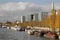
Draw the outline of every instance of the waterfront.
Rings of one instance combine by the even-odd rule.
[[[0,28],[0,40],[45,40],[45,39],[41,37],[42,38],[34,36],[33,35],[29,35],[25,32],[21,32],[9,29],[4,28]]]

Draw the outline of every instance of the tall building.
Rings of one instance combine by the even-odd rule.
[[[52,9],[49,16],[50,16],[49,19],[49,23],[50,29],[51,27],[53,31],[55,31],[55,27],[56,15],[56,10],[54,8],[54,1],[52,4]]]
[[[28,19],[27,17],[28,21],[38,21],[45,20],[48,16],[48,12],[39,12],[41,13],[37,13],[29,15],[28,14]]]
[[[60,31],[60,9],[58,10],[57,11],[57,12],[55,24],[55,28],[59,28]]]
[[[48,17],[48,12],[41,12],[41,20],[46,20]]]
[[[21,23],[25,22],[25,16],[21,16]]]
[[[35,21],[39,21],[38,17],[38,13],[36,14],[34,14],[33,19]]]
[[[28,15],[28,20],[29,22],[34,20],[34,14],[30,14],[32,15]]]
[[[29,15],[31,16],[31,21],[35,20],[34,19],[34,14]]]
[[[31,19],[30,15],[26,15],[28,16],[26,17],[28,22],[32,21],[31,20]]]

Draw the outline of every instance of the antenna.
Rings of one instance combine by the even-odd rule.
[[[54,2],[52,2],[52,9],[54,9]]]

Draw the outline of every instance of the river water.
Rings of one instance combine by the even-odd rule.
[[[4,28],[0,28],[0,40],[47,40],[45,38],[33,36],[32,35],[28,35],[27,32],[21,32],[9,29]]]

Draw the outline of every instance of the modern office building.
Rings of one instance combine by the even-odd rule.
[[[31,21],[35,20],[34,19],[34,14],[29,15],[31,16]]]
[[[38,21],[39,20],[38,17],[38,13],[36,14],[34,14],[33,19],[34,21]]]
[[[27,16],[28,18],[26,19],[30,22],[31,21],[39,21],[47,19],[48,15],[48,12],[40,12],[38,13],[32,14]]]
[[[28,18],[27,19],[29,22],[34,20],[34,14],[28,15]]]
[[[41,20],[44,20],[48,18],[48,12],[41,12]]]
[[[21,16],[21,23],[25,22],[25,16]]]

